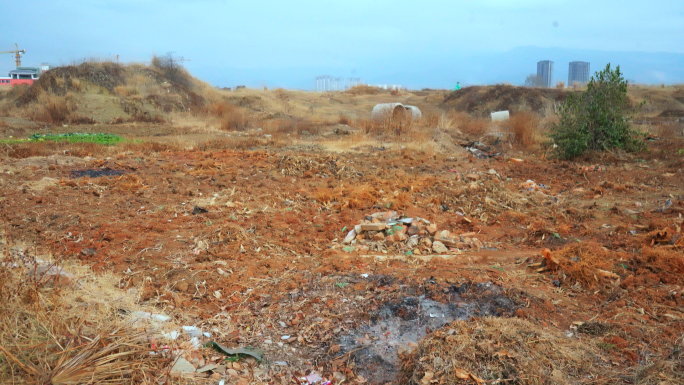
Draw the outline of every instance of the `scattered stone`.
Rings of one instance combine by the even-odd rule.
[[[448,248],[441,242],[439,241],[434,241],[432,244],[432,249],[435,253],[442,254],[446,253],[448,252]]]
[[[30,279],[37,281],[44,282],[46,287],[61,286],[65,286],[71,284],[73,277],[72,275],[63,270],[62,266],[54,265],[39,265],[34,269],[30,269],[28,273]]]
[[[356,238],[357,234],[356,230],[354,229],[352,229],[347,235],[343,241],[343,244],[348,244],[350,243]]]
[[[189,284],[185,281],[179,281],[175,286],[176,290],[180,292],[185,292],[188,290],[189,286]]]
[[[413,225],[409,227],[407,231],[408,235],[412,236],[418,234],[420,231],[421,230],[419,226]]]
[[[361,224],[361,230],[364,231],[381,231],[387,229],[387,224],[383,223],[373,223],[369,224]]]
[[[93,256],[97,254],[97,251],[93,248],[85,248],[81,250],[81,254],[87,256]]]
[[[175,362],[170,371],[171,375],[179,375],[183,373],[192,373],[197,372],[195,368],[190,362],[183,358],[179,357]]]
[[[479,175],[474,173],[469,173],[471,174],[467,174],[466,177],[474,181],[479,179]]]

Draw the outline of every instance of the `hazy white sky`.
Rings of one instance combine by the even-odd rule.
[[[530,0],[512,1],[495,0],[407,1],[213,1],[209,0],[33,1],[28,2],[3,0],[0,50],[12,48],[15,42],[28,51],[23,60],[27,66],[46,62],[58,64],[81,58],[119,56],[122,61],[147,61],[153,55],[172,51],[191,60],[184,64],[191,72],[213,83],[239,82],[239,76],[274,85],[298,85],[304,78],[324,74],[343,76],[361,76],[370,81],[387,73],[416,74],[412,80],[396,79],[420,84],[419,71],[436,63],[446,63],[474,55],[490,55],[528,46],[582,50],[684,53],[684,1],[643,0],[601,1]],[[11,69],[13,63],[11,55],[1,55],[0,70]],[[532,69],[536,61],[545,58],[530,58]]]

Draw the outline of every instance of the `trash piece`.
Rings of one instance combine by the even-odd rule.
[[[172,340],[176,340],[180,335],[180,332],[176,331],[172,331],[170,332],[162,332],[162,336],[165,338]]]
[[[217,351],[225,354],[231,356],[247,355],[252,357],[259,361],[262,361],[264,352],[262,349],[248,347],[242,348],[232,349],[218,343],[214,341],[212,341],[205,344],[204,347],[211,348]]]
[[[215,369],[219,366],[215,364],[208,364],[203,367],[199,369],[196,370],[196,372],[200,373]]]
[[[320,375],[315,372],[311,372],[310,374],[305,377],[308,382],[312,384],[314,384],[323,380],[323,379]]]
[[[354,230],[356,229],[352,229],[347,235],[343,241],[343,244],[348,244],[352,242],[356,237],[357,236],[357,232]]]
[[[361,274],[361,277],[366,278],[368,278],[369,275],[364,273],[365,274]]]
[[[281,335],[281,340],[286,340],[290,338],[290,335],[283,335],[282,337]]]
[[[179,357],[175,362],[170,371],[172,375],[173,374],[188,373],[192,373],[196,372],[196,370],[194,366],[188,361],[181,357]]]
[[[140,320],[149,320],[153,322],[166,322],[172,319],[169,316],[140,311],[135,311],[131,313],[131,317],[135,319],[135,321]]]
[[[274,364],[281,366],[287,366],[287,363],[284,361],[275,361]]]
[[[190,335],[192,337],[201,337],[202,335],[202,331],[198,328],[194,326],[182,326],[182,327],[184,334]]]
[[[195,215],[201,214],[208,213],[208,210],[205,208],[197,206],[196,205],[193,209],[192,214]]]
[[[502,110],[504,111],[500,111],[492,112],[490,114],[492,122],[493,121],[501,121],[508,120],[510,116],[510,114],[508,110]]]

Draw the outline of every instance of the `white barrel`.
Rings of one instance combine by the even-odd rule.
[[[491,120],[494,121],[501,121],[508,120],[509,118],[509,112],[510,111],[507,110],[503,111],[491,112]]]

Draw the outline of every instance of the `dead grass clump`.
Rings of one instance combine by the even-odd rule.
[[[412,200],[412,196],[406,192],[399,192],[399,193],[395,195],[394,199],[391,200],[391,208],[395,208],[401,210],[403,210],[409,207]]]
[[[115,309],[104,302],[85,303],[83,297],[92,291],[103,290],[100,285],[93,285],[93,281],[80,283],[88,287],[81,290],[76,288],[73,275],[67,273],[55,262],[39,262],[34,255],[25,255],[23,250],[9,247],[7,242],[0,270],[0,339],[0,383],[76,384],[81,383],[135,383],[152,382],[155,373],[163,369],[171,361],[158,355],[150,355],[151,350],[148,337],[120,322]],[[122,301],[113,306],[126,306]]]
[[[342,196],[346,197],[346,203],[343,205],[351,209],[362,209],[369,208],[374,205],[377,199],[376,192],[374,188],[367,186],[359,186],[348,189],[343,192]]]
[[[682,128],[678,127],[677,125],[671,124],[660,124],[656,126],[656,132],[659,137],[663,139],[673,139],[682,136],[682,132],[683,132]]]
[[[22,159],[39,156],[43,157],[53,155],[67,155],[79,157],[92,156],[106,154],[109,150],[109,146],[95,143],[81,142],[76,143],[47,141],[43,142],[29,142],[6,145],[0,149],[0,153],[10,158],[18,159]]]
[[[133,174],[125,174],[118,178],[116,184],[120,189],[125,191],[136,192],[147,187],[144,185],[143,180],[139,177]]]
[[[360,85],[351,88],[343,92],[351,94],[355,96],[362,95],[375,95],[381,92],[381,88],[365,85]]]
[[[634,256],[627,264],[630,269],[643,274],[649,274],[653,273],[657,275],[659,280],[663,283],[675,284],[680,283],[684,280],[684,256],[682,256],[681,249],[677,250],[660,248],[644,247],[639,255]],[[656,284],[661,282],[653,282]]]
[[[348,125],[348,126],[352,125],[352,120],[348,116],[341,114],[339,116],[338,123],[341,124]]]
[[[525,225],[529,224],[530,220],[529,216],[523,213],[517,211],[511,210],[507,210],[502,213],[498,218],[499,221],[506,222],[511,222]]]
[[[578,341],[556,334],[520,319],[484,318],[473,321],[455,321],[445,328],[434,332],[420,342],[419,346],[411,353],[402,355],[403,362],[400,383],[415,385],[436,384],[479,384],[492,383],[521,384],[559,384],[582,383],[589,379],[594,383],[612,383],[618,379],[601,364],[600,349],[593,341]]]
[[[130,117],[127,121],[130,122],[149,123],[158,124],[162,124],[166,122],[161,116],[147,113],[139,113]]]
[[[138,95],[138,91],[136,88],[127,86],[118,86],[114,88],[115,93],[123,97],[129,97],[134,95]]]
[[[600,245],[595,243],[587,242],[588,243],[572,244],[551,254],[558,262],[559,278],[562,283],[571,286],[579,282],[584,288],[591,289],[607,279],[612,279],[610,271],[613,266],[613,260],[618,259],[622,256],[618,253],[612,253],[606,250]],[[627,255],[621,255],[627,259]]]
[[[154,142],[144,142],[140,143],[132,142],[125,142],[120,145],[121,150],[126,151],[131,151],[148,155],[156,153],[179,151],[181,150],[181,147],[175,144],[164,143]]]
[[[306,119],[280,119],[272,122],[268,125],[273,132],[280,134],[312,135],[320,134],[321,128],[329,126],[333,123],[326,121],[313,121]]]
[[[535,136],[539,122],[539,118],[536,114],[528,112],[518,112],[513,114],[507,122],[506,120],[506,126],[513,136],[513,140],[515,144],[523,148],[530,148],[536,144],[536,140]]]
[[[327,188],[320,188],[315,190],[313,196],[315,200],[322,204],[326,204],[330,203],[334,200],[336,195],[333,189]]]
[[[205,107],[204,112],[210,116],[217,117],[220,121],[220,126],[222,130],[229,131],[244,131],[249,128],[249,122],[245,110],[242,108],[223,101],[210,104],[209,106]]]
[[[489,119],[479,118],[474,118],[466,115],[462,115],[457,124],[460,131],[465,134],[471,136],[479,137],[485,134],[489,128],[491,122]]]

